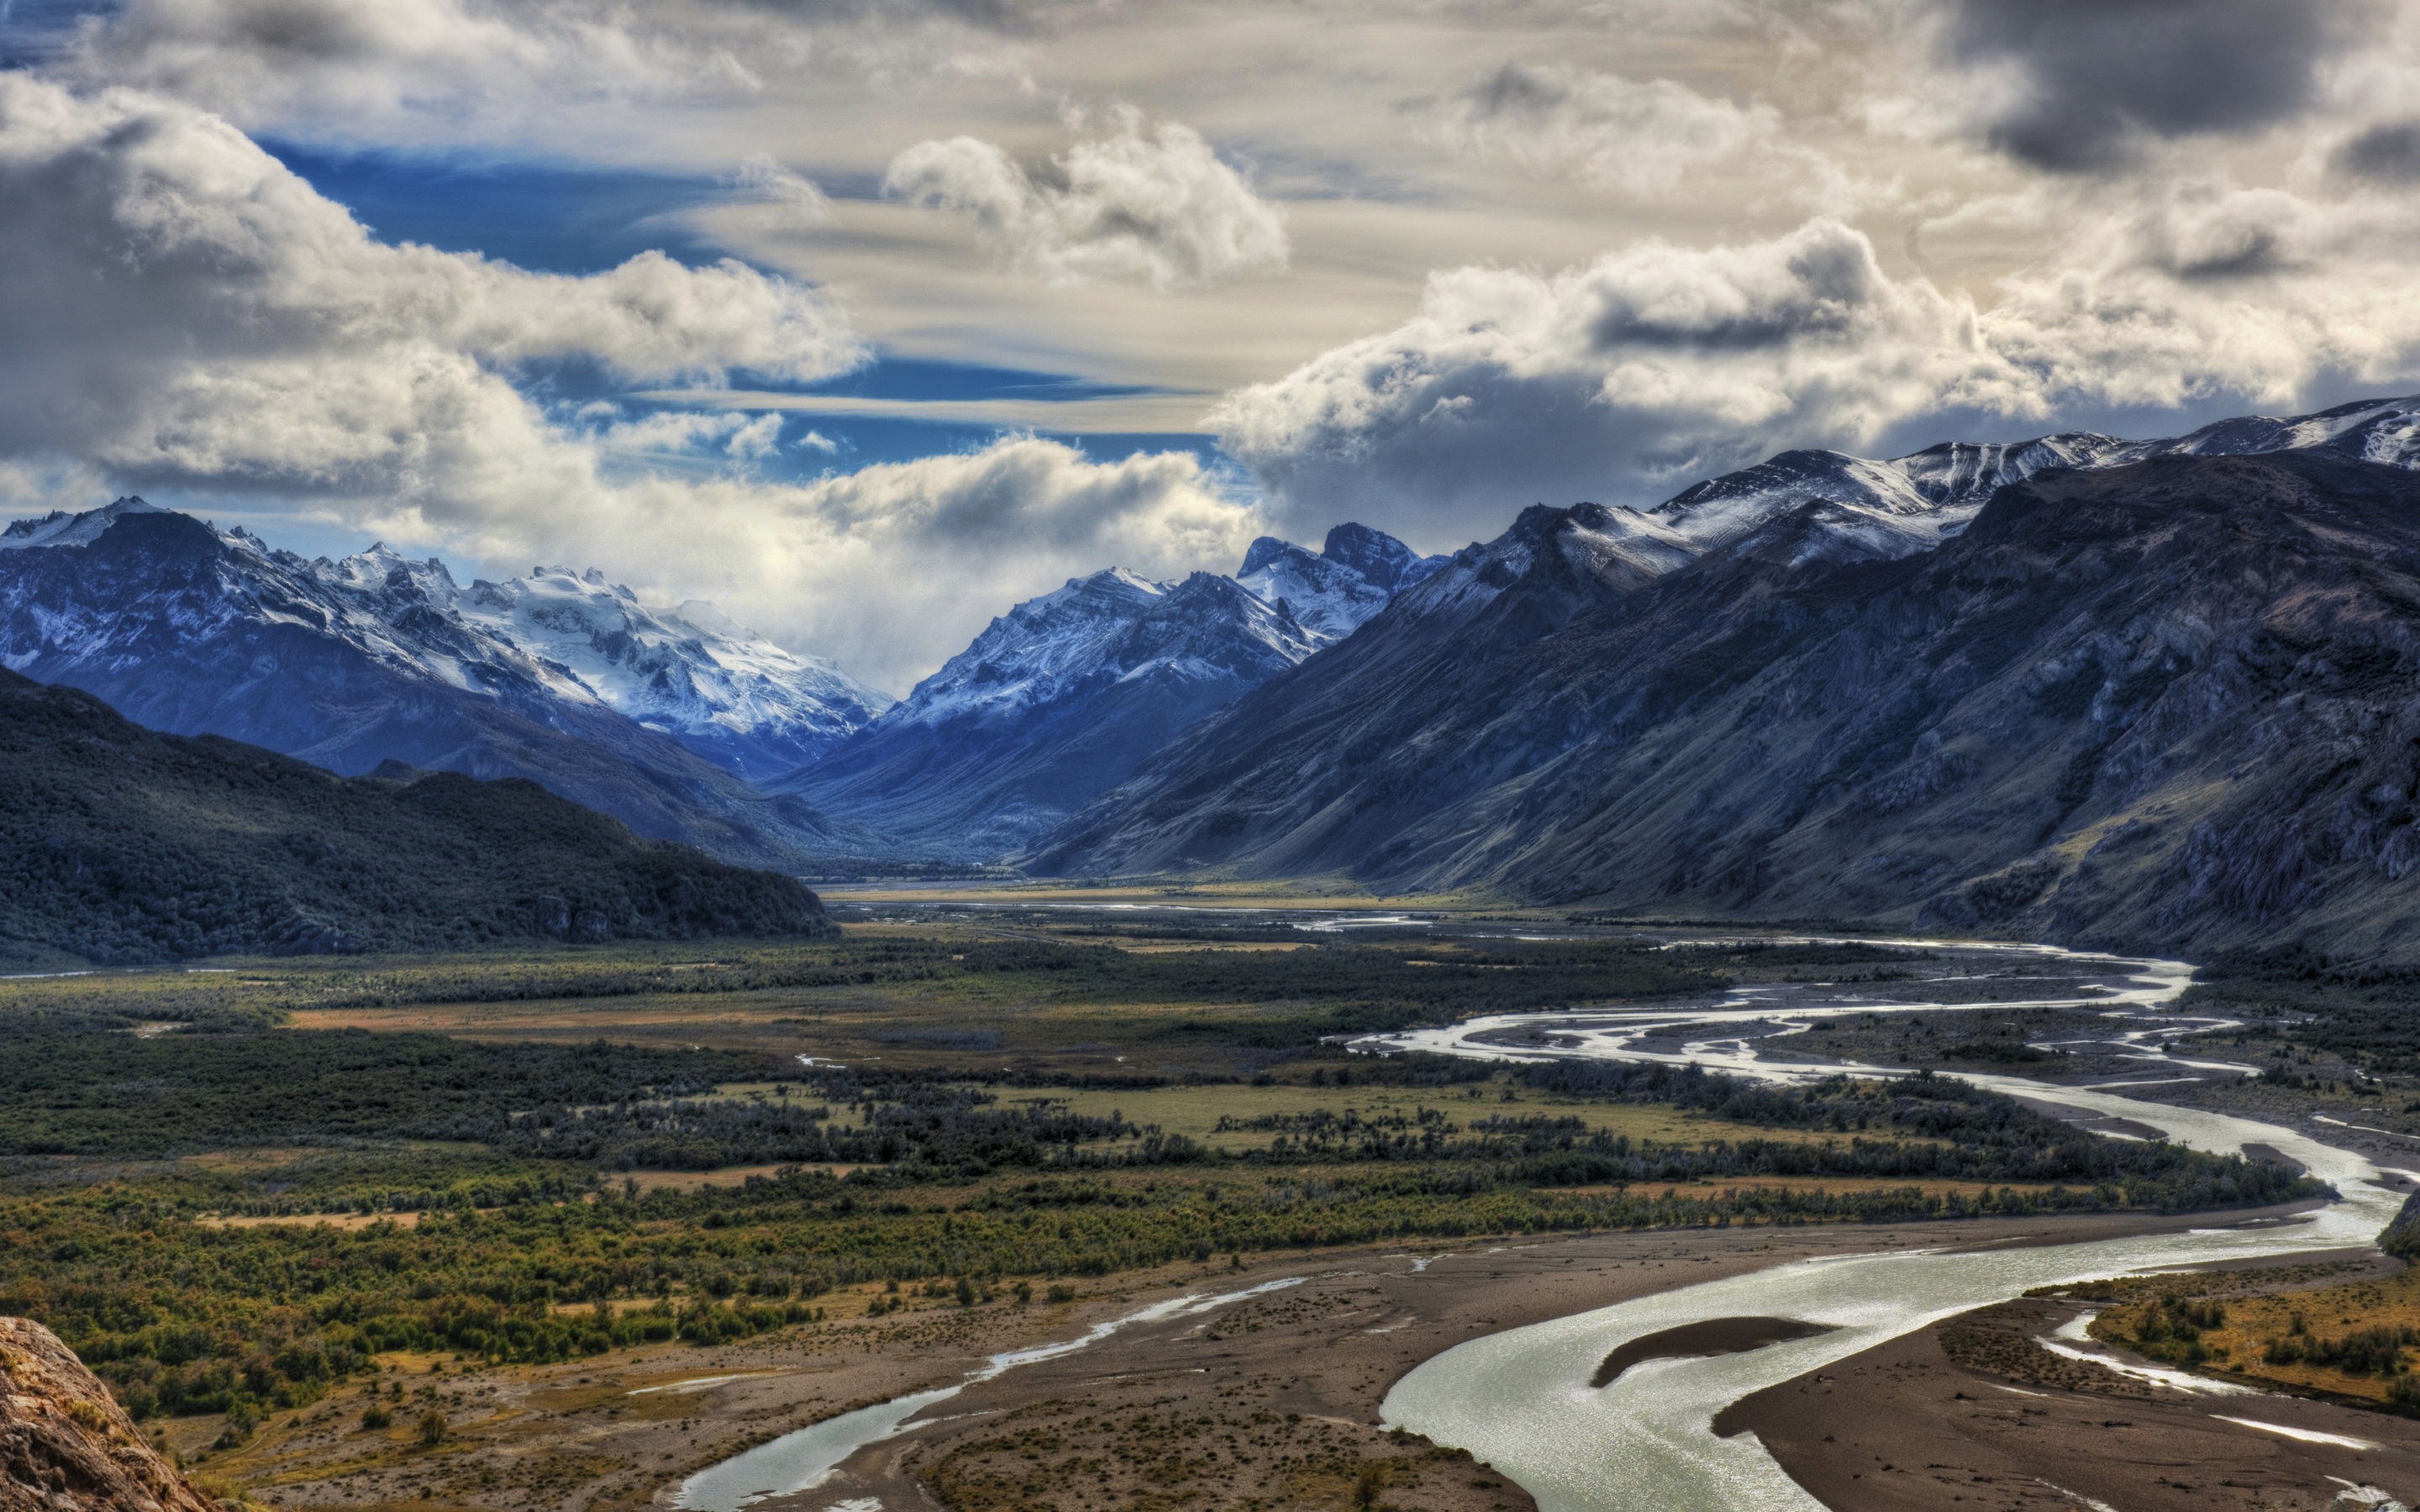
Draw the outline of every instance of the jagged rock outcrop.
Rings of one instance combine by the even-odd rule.
[[[220,1504],[197,1490],[142,1435],[101,1383],[51,1331],[24,1318],[0,1318],[0,1512],[220,1512]]]

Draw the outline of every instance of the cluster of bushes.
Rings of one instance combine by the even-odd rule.
[[[908,1083],[889,1088],[892,1100],[867,1098],[854,1109],[861,1122],[834,1122],[830,1106],[791,1100],[628,1103],[606,1107],[571,1107],[458,1121],[449,1136],[478,1140],[507,1153],[588,1162],[605,1168],[711,1169],[727,1165],[774,1163],[892,1165],[903,1178],[980,1176],[997,1167],[1037,1165],[1087,1143],[1149,1139],[1156,1131],[1138,1127],[1118,1117],[1081,1116],[1044,1100],[1001,1109],[992,1095],[960,1086]]]
[[[804,1069],[784,1057],[720,1050],[656,1049],[613,1044],[486,1043],[430,1034],[349,1030],[218,1033],[183,1030],[154,1037],[95,1033],[0,1035],[0,1153],[157,1157],[216,1148],[341,1138],[467,1138],[509,1107],[580,1105],[697,1095],[725,1082],[797,1077]]]
[[[2287,1335],[2269,1342],[2262,1358],[2270,1365],[2311,1364],[2356,1376],[2402,1374],[2405,1370],[2401,1350],[2420,1344],[2420,1331],[2408,1326],[2379,1326],[2358,1329],[2333,1340],[2311,1335],[2298,1314],[2293,1321],[2297,1327]]]
[[[1182,1175],[1136,1180],[1052,1166],[943,1205],[891,1175],[796,1172],[731,1188],[643,1194],[629,1186],[532,1199],[480,1212],[462,1197],[424,1213],[417,1226],[218,1227],[163,1213],[155,1184],[91,1189],[0,1203],[0,1310],[43,1320],[121,1389],[121,1400],[152,1412],[214,1412],[241,1399],[273,1411],[306,1401],[381,1350],[435,1350],[491,1360],[557,1360],[652,1340],[718,1341],[812,1320],[833,1289],[886,1280],[919,1286],[965,1279],[979,1297],[1019,1279],[1097,1275],[1221,1254],[1594,1228],[1890,1220],[2132,1206],[2173,1197],[2176,1190],[2118,1181],[1930,1196],[1914,1183],[1843,1194],[1764,1188],[1684,1194],[1648,1183],[1595,1193],[1539,1189],[1561,1154],[1517,1155],[1511,1147],[1540,1133],[1507,1122],[1476,1135],[1503,1145],[1503,1158],[1222,1165],[1199,1159]]]
[[[1534,1087],[1559,1093],[1671,1103],[1730,1120],[1776,1128],[1828,1130],[1852,1136],[1846,1143],[1761,1141],[1711,1144],[1693,1149],[1632,1146],[1617,1136],[1585,1134],[1575,1119],[1560,1130],[1533,1126],[1519,1131],[1524,1171],[1555,1171],[1563,1181],[1663,1180],[1759,1175],[1878,1175],[1897,1178],[2017,1182],[2074,1182],[2123,1191],[2127,1204],[2174,1209],[2285,1201],[2325,1193],[2325,1184],[2237,1156],[2218,1156],[2164,1142],[2105,1140],[1972,1084],[1925,1072],[1885,1082],[1836,1077],[1799,1087],[1781,1087],[1668,1065],[1564,1061],[1529,1067],[1525,1078]]]

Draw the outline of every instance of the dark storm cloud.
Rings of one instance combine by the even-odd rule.
[[[2149,140],[2253,131],[2298,115],[2312,104],[2328,64],[2372,31],[2381,15],[2377,0],[1945,0],[1944,47],[1950,62],[2010,85],[2005,96],[1986,89],[1982,129],[1993,147],[2054,172],[2086,172],[2122,165]]]
[[[2339,172],[2376,181],[2405,184],[2420,182],[2420,122],[2408,121],[2374,126],[2347,140],[2333,155],[2333,166]]]

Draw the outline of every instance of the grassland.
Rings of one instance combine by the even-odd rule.
[[[2409,1270],[2333,1286],[2318,1285],[2328,1267],[2307,1267],[2302,1274],[2289,1270],[2142,1277],[2093,1283],[2077,1293],[2110,1303],[2089,1327],[2093,1336],[2151,1358],[2272,1390],[2343,1400],[2420,1415],[2420,1387],[2412,1374],[2420,1358],[2420,1272]]]

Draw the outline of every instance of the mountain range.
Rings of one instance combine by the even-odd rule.
[[[1388,890],[1475,887],[1621,913],[1870,920],[2192,952],[2314,942],[2338,951],[2420,957],[2420,913],[2404,880],[2419,867],[2420,499],[2413,400],[2364,403],[2288,421],[2242,420],[2160,443],[2067,435],[2015,447],[1945,446],[1883,463],[1803,452],[1693,488],[1652,510],[1530,508],[1497,541],[1466,549],[1339,644],[1206,717],[1036,850],[1034,871],[1089,874],[1215,869],[1253,877],[1345,872]]]
[[[335,562],[275,550],[250,535],[125,498],[101,510],[15,522],[0,534],[0,664],[37,681],[82,687],[154,730],[240,739],[351,775],[392,762],[485,778],[522,777],[623,821],[643,837],[690,841],[734,862],[796,870],[862,841],[797,799],[752,788],[743,774],[793,766],[871,717],[889,702],[827,665],[793,656],[694,606],[690,619],[647,614],[627,592],[558,569],[461,590],[440,562],[410,562],[381,547]]]
[[[2419,653],[2407,646],[2408,502],[2420,455],[2420,400],[2401,398],[2281,419],[2247,417],[2149,442],[2071,432],[2012,444],[1947,443],[1892,459],[1792,451],[1646,506],[1530,507],[1496,539],[1431,558],[1360,524],[1337,526],[1318,552],[1272,537],[1253,543],[1237,573],[1163,582],[1110,568],[1015,607],[898,702],[694,604],[654,609],[596,574],[555,568],[461,588],[442,565],[383,550],[312,562],[132,500],[0,532],[0,662],[99,693],[163,730],[233,734],[354,773],[384,763],[532,779],[659,837],[692,840],[731,859],[800,869],[838,856],[1012,859],[1043,874],[1347,872],[1386,889],[1463,887],[1628,913],[1854,919],[2203,951],[2309,938],[2374,953],[2411,950],[2398,885],[2420,860],[2399,731]]]
[[[900,702],[802,769],[770,785],[773,791],[797,795],[836,819],[882,835],[888,849],[990,860],[1026,849],[1200,718],[1351,634],[1403,589],[1426,579],[1446,559],[1419,557],[1389,535],[1350,523],[1331,531],[1320,554],[1270,536],[1253,543],[1236,578],[1197,572],[1179,583],[1156,582],[1113,568],[1014,607]]]

